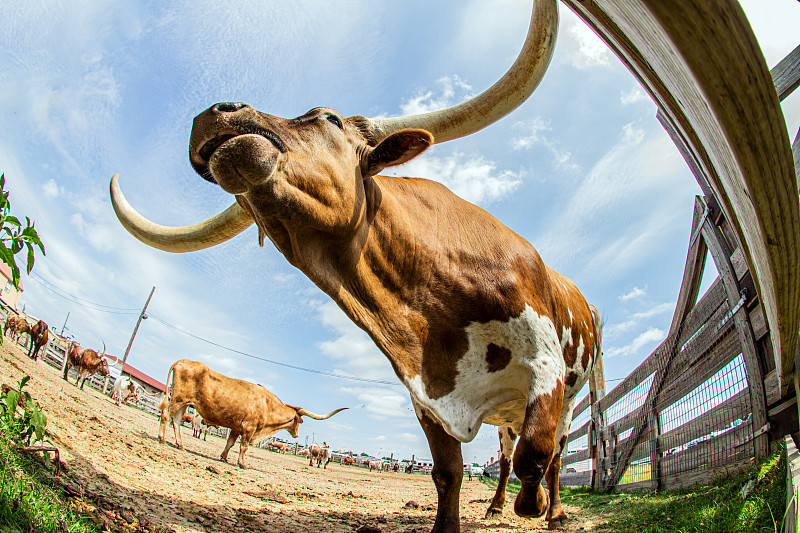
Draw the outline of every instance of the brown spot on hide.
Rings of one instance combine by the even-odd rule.
[[[565,385],[570,388],[574,386],[576,382],[578,377],[577,373],[570,371],[565,380]]]
[[[493,343],[490,343],[487,348],[486,359],[488,366],[488,372],[496,372],[505,368],[509,363],[511,359],[511,351],[506,348],[497,345]]]

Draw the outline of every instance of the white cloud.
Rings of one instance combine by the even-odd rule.
[[[458,152],[446,157],[435,157],[432,150],[399,167],[393,169],[390,175],[417,177],[425,177],[442,183],[463,199],[476,204],[489,204],[503,199],[516,190],[522,183],[520,174],[507,170],[498,171],[495,162],[476,154],[468,155]]]
[[[523,130],[523,136],[512,139],[512,147],[515,149],[528,149],[534,146],[542,146],[551,153],[555,166],[567,170],[574,170],[578,169],[578,165],[574,160],[571,152],[560,147],[551,139],[547,135],[552,129],[550,123],[538,117],[525,122],[518,122],[514,125],[514,129]]]
[[[656,343],[660,342],[666,338],[666,331],[656,328],[651,327],[639,335],[628,344],[621,347],[617,347],[603,348],[604,357],[620,357],[632,355],[640,355],[640,350],[645,347],[652,346]]]
[[[402,393],[397,389],[386,387],[370,387],[366,388],[350,387],[342,387],[341,390],[356,397],[359,401],[363,403],[366,410],[372,417],[379,418],[389,417],[392,418],[409,418],[410,402],[407,395]]]
[[[674,312],[676,302],[667,302],[655,305],[643,311],[630,314],[624,322],[610,324],[604,327],[604,338],[609,339],[613,339],[635,328],[644,321],[650,318],[669,312]]]
[[[647,284],[644,288],[636,287],[632,288],[628,293],[618,296],[619,300],[626,301],[646,295],[647,289]]]
[[[566,31],[562,30],[560,37],[566,50],[564,55],[570,64],[577,69],[584,69],[592,67],[607,67],[612,65],[613,55],[607,46],[587,25],[577,18],[565,17]]]
[[[623,105],[628,105],[643,101],[648,102],[651,100],[649,98],[645,93],[640,87],[636,86],[629,91],[621,94],[620,100]]]
[[[54,179],[49,179],[42,187],[45,197],[51,200],[56,198],[59,194],[59,188],[57,184]]]
[[[438,79],[436,83],[439,89],[438,93],[428,90],[420,90],[411,98],[401,103],[400,107],[403,115],[411,115],[427,113],[443,109],[470,98],[475,95],[473,88],[458,76],[454,75],[452,76],[444,76]]]
[[[553,211],[555,215],[543,234],[534,239],[543,258],[551,265],[575,264],[578,258],[589,258],[573,276],[602,274],[606,279],[617,278],[645,260],[654,249],[660,246],[667,228],[674,228],[676,218],[683,218],[688,200],[697,187],[676,149],[663,129],[655,127],[647,131],[632,123],[622,125],[617,143],[600,158],[577,186],[563,192],[563,196],[555,200]]]

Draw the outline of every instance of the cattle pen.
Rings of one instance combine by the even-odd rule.
[[[790,454],[796,449],[790,435],[798,433],[797,370],[798,292],[798,191],[800,132],[792,145],[778,104],[800,84],[800,46],[769,72],[742,12],[735,9],[717,10],[714,18],[705,14],[712,7],[680,1],[668,9],[682,12],[680,17],[668,18],[654,2],[622,2],[626,7],[638,6],[638,20],[626,20],[623,7],[569,0],[565,2],[605,40],[659,105],[658,118],[680,150],[704,193],[694,204],[686,265],[670,329],[664,341],[629,375],[607,393],[602,365],[594,369],[590,391],[574,409],[571,435],[562,459],[561,484],[586,485],[605,491],[651,490],[705,484],[745,469],[767,455],[771,444],[784,441]],[[706,260],[710,254],[719,275],[704,294],[699,294]],[[793,503],[797,481],[789,482],[787,531],[796,531],[797,518]],[[734,197],[733,182],[747,191],[749,206],[743,206]],[[678,19],[703,22],[701,33],[674,21]],[[746,83],[732,74],[735,69],[753,73]],[[666,56],[681,58],[679,65]],[[656,42],[654,35],[669,36]],[[713,45],[705,41],[713,34]]]
[[[772,444],[783,442],[790,458],[787,531],[798,531],[797,496],[796,447],[790,435],[798,436],[798,326],[800,319],[798,252],[798,190],[800,186],[800,131],[792,144],[779,104],[800,84],[800,45],[769,71],[743,12],[722,2],[696,3],[687,1],[671,3],[667,14],[658,2],[632,0],[618,3],[564,1],[607,43],[658,105],[657,117],[676,145],[704,193],[686,213],[692,213],[685,269],[669,333],[656,349],[628,376],[608,392],[602,365],[595,367],[588,394],[575,407],[567,446],[562,456],[561,485],[588,485],[603,491],[646,491],[704,484],[747,469],[767,454]],[[719,275],[704,294],[698,294],[709,253]],[[497,476],[499,464],[490,466],[488,474]]]

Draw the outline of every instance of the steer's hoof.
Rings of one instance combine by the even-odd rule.
[[[563,511],[558,517],[548,519],[548,529],[552,530],[566,528],[568,520],[567,516]]]
[[[491,507],[486,511],[484,519],[487,519],[497,517],[502,515],[502,509],[494,508]]]
[[[529,489],[523,484],[518,494],[514,504],[514,510],[517,515],[523,517],[530,518],[542,516],[548,508],[548,498],[547,491],[539,484],[534,485],[533,491]]]

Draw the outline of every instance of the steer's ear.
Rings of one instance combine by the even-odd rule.
[[[402,164],[414,158],[426,150],[433,142],[433,135],[425,130],[417,129],[404,129],[393,133],[385,138],[375,147],[365,152],[362,160],[363,176],[365,178],[375,175],[385,168]]]

